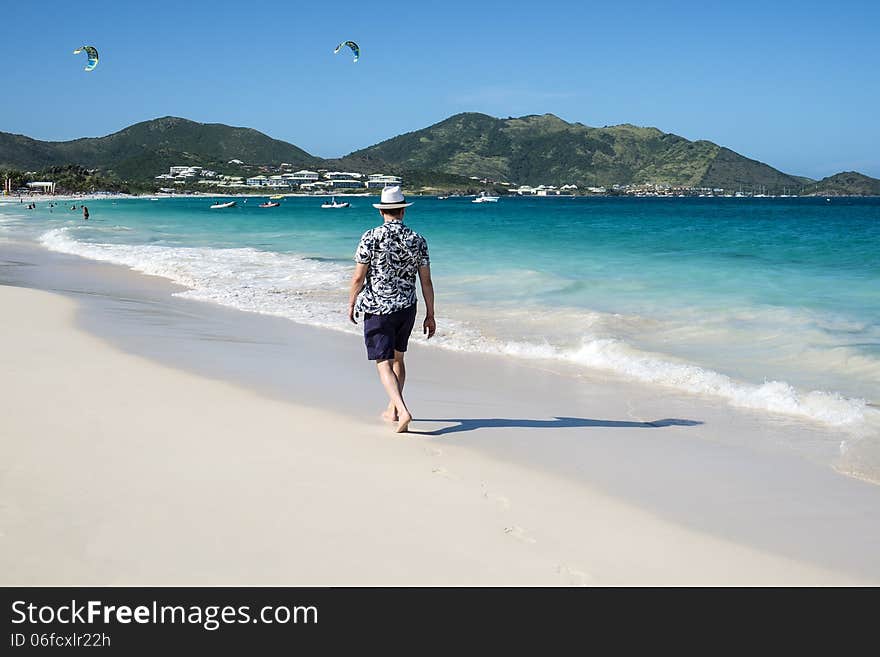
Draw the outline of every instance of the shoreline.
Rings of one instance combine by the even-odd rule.
[[[45,348],[40,360],[75,352],[76,377],[56,377],[48,384],[25,378],[23,368],[35,365],[32,358],[2,354],[20,379],[11,431],[28,442],[8,445],[3,492],[10,505],[4,509],[6,584],[130,585],[261,584],[295,583],[301,585],[475,584],[576,585],[719,582],[724,583],[855,584],[857,580],[678,529],[583,488],[566,492],[588,502],[578,515],[638,533],[640,568],[628,563],[625,575],[611,564],[619,560],[620,536],[600,541],[580,535],[581,549],[590,544],[590,567],[570,560],[571,552],[545,541],[542,531],[510,521],[511,498],[519,502],[527,481],[532,503],[556,499],[567,490],[566,483],[469,458],[449,470],[432,465],[456,460],[435,447],[427,454],[416,441],[396,442],[383,432],[325,413],[257,398],[240,388],[196,378],[119,353],[65,324],[73,316],[74,304],[43,292],[1,287],[3,304],[52,326],[36,332]],[[36,383],[45,395],[76,381],[95,393],[96,375],[110,385],[102,391],[102,403],[123,403],[136,386],[140,402],[163,407],[159,414],[129,403],[123,414],[138,424],[123,433],[113,427],[120,416],[88,405],[88,392],[70,395],[48,416],[33,408]],[[640,551],[660,547],[678,549],[676,573]],[[34,333],[29,322],[19,321],[10,328],[16,343]],[[488,490],[477,474],[499,480],[512,498]],[[254,414],[261,416],[265,429],[240,441]],[[178,433],[155,433],[168,420],[177,423]],[[724,561],[724,572],[711,575],[714,558]],[[172,396],[185,390],[186,404],[174,403]],[[320,430],[322,446],[310,440]],[[527,517],[538,509],[520,510]]]
[[[59,202],[104,200],[202,198],[228,197],[233,198],[262,198],[277,195],[289,198],[361,197],[366,198],[379,196],[373,193],[346,193],[342,192],[312,193],[283,192],[275,190],[270,190],[263,193],[246,193],[242,192],[226,193],[212,193],[208,192],[135,194],[109,193],[68,194],[48,195],[43,194],[0,196],[0,204],[16,204],[19,198],[32,202]],[[633,199],[659,198],[679,200],[683,198],[709,200],[728,198],[759,200],[778,199],[869,199],[880,198],[876,195],[807,194],[799,196],[730,196],[724,195],[702,196],[614,194],[546,195],[531,195],[507,194],[500,197],[505,199],[522,198],[531,200],[542,199]],[[416,198],[434,198],[445,195],[440,192],[435,194],[413,193],[407,195]],[[478,194],[461,194],[458,198],[471,198]]]
[[[738,365],[733,357],[716,358],[708,349],[689,354],[686,349],[664,351],[661,334],[656,329],[646,345],[624,340],[605,341],[601,333],[578,345],[564,331],[549,336],[536,330],[537,323],[518,325],[510,332],[502,321],[484,323],[477,306],[466,301],[452,309],[450,333],[441,333],[429,346],[450,351],[501,355],[568,371],[589,370],[588,376],[601,376],[629,382],[638,381],[704,399],[710,397],[746,411],[762,413],[770,419],[790,419],[831,431],[827,463],[836,460],[838,455],[868,435],[880,431],[880,415],[865,392],[846,387],[847,381],[825,388],[814,370],[801,381],[797,370],[767,375],[759,368]],[[226,252],[210,248],[206,258],[192,258],[195,251],[187,246],[127,246],[123,244],[94,244],[76,239],[73,226],[50,229],[38,238],[41,244],[55,251],[129,267],[141,273],[162,276],[188,288],[182,295],[242,310],[283,317],[295,321],[350,333],[357,333],[339,314],[334,297],[308,284],[316,260],[339,287],[336,294],[342,293],[342,281],[348,282],[347,260],[313,258],[309,255],[287,254],[259,247],[250,252],[233,252],[238,267],[247,259],[251,268],[241,279],[226,280],[223,268],[212,264],[225,258]],[[578,307],[561,308],[554,316],[559,326],[576,326],[579,320],[614,323],[618,315],[613,312],[578,314]],[[860,476],[880,483],[880,467],[861,471]],[[277,289],[269,289],[263,281],[273,279]],[[766,331],[757,338],[772,337],[772,331]],[[250,276],[252,271],[262,272],[262,276]],[[289,300],[290,289],[297,297]],[[300,274],[305,284],[298,285]],[[673,331],[683,327],[671,325]]]
[[[725,443],[725,431],[762,431],[781,444],[798,432],[725,409],[617,382],[579,380],[573,390],[560,373],[490,357],[468,357],[415,347],[408,396],[416,414],[415,432],[401,442],[374,418],[381,405],[381,390],[352,337],[170,296],[173,284],[104,263],[3,245],[9,259],[30,264],[8,267],[2,283],[53,289],[77,300],[76,324],[102,339],[102,348],[167,369],[206,385],[224,381],[266,402],[290,407],[305,403],[306,412],[329,413],[359,436],[374,436],[384,448],[412,450],[428,462],[417,465],[428,481],[469,489],[475,500],[508,518],[500,536],[539,551],[549,543],[564,547],[558,572],[538,576],[538,583],[638,583],[880,582],[877,488],[774,450],[772,444],[756,444],[753,451]],[[645,565],[652,557],[642,551],[617,564],[610,554],[626,553],[627,535],[614,530],[604,541],[604,557],[594,552],[597,528],[583,526],[598,505],[616,509],[603,520],[610,525],[637,517],[655,529],[639,540],[656,543],[659,536],[703,546],[684,563]],[[518,583],[515,559],[493,580],[484,580],[457,566],[449,573],[455,583]],[[738,557],[722,567],[710,557],[734,548],[762,554],[756,562]],[[347,463],[351,444],[325,455],[329,463]],[[538,479],[558,492],[543,498],[531,489]],[[320,369],[346,372],[347,382],[320,376]],[[763,570],[764,557],[783,561],[783,570]],[[419,577],[384,582],[423,583],[433,581],[421,570]],[[661,423],[661,418],[691,420],[696,415],[700,424]],[[822,570],[799,570],[791,564],[809,564]],[[789,527],[778,527],[779,517],[789,518]],[[341,583],[362,582],[349,574]],[[47,363],[53,379],[59,372]],[[663,554],[670,546],[654,545]]]

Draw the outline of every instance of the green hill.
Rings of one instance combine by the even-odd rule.
[[[284,162],[300,167],[391,173],[403,176],[409,187],[465,189],[476,185],[473,177],[517,184],[599,186],[652,183],[678,186],[720,188],[733,191],[799,194],[880,194],[880,181],[854,172],[841,173],[818,182],[789,174],[708,141],[693,141],[655,129],[627,124],[597,128],[567,122],[551,114],[501,119],[478,113],[461,113],[424,129],[407,133],[330,161],[318,158],[293,145],[272,138],[253,129],[201,123],[171,116],[138,123],[108,136],[60,142],[38,141],[25,136],[0,132],[0,169],[41,171],[60,167],[105,181],[137,183],[138,187],[153,186],[155,176],[174,165],[198,165],[241,176],[263,165],[273,166]],[[227,161],[237,159],[247,163],[247,167],[228,166]]]
[[[759,189],[763,186],[769,192],[786,188],[794,192],[804,184],[804,179],[789,175],[708,141],[693,141],[653,128],[637,127],[629,124],[592,128],[579,123],[569,123],[551,114],[499,119],[483,114],[464,112],[427,128],[399,136],[350,154],[340,161],[354,166],[367,163],[373,166],[440,171],[457,175],[487,177],[501,181],[532,185],[569,183],[592,185],[655,183],[687,186]]]
[[[866,176],[857,172],[842,172],[823,179],[806,187],[803,193],[811,195],[838,196],[854,195],[861,196],[880,196],[880,180]]]
[[[277,164],[283,162],[302,165],[316,165],[319,160],[296,146],[277,140],[250,128],[232,127],[220,124],[205,124],[174,117],[165,117],[136,124],[105,137],[80,139],[62,142],[37,141],[24,136],[0,133],[0,167],[34,169],[71,164],[100,169],[105,173],[124,179],[150,180],[159,173],[166,172],[169,166],[195,164],[206,166],[225,163],[232,159],[238,159],[250,164]]]

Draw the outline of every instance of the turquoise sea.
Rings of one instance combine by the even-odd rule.
[[[437,293],[438,347],[555,360],[572,366],[715,398],[738,407],[840,427],[857,427],[872,419],[880,402],[880,199],[820,198],[503,198],[497,203],[473,204],[470,198],[415,197],[405,221],[428,239]],[[37,240],[51,249],[121,264],[187,285],[185,296],[341,330],[353,330],[344,315],[353,253],[361,233],[380,221],[368,198],[350,196],[351,209],[320,209],[322,198],[285,198],[279,208],[260,209],[258,198],[238,199],[237,208],[210,210],[211,197],[86,201],[92,216],[87,224],[68,202],[40,202],[33,212],[16,203],[0,204],[0,236]]]

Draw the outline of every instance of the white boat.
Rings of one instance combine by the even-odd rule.
[[[472,204],[473,203],[498,202],[499,198],[500,197],[487,195],[486,192],[482,192],[472,200]]]
[[[331,197],[331,202],[326,202],[321,205],[321,208],[327,209],[344,208],[348,208],[351,204],[348,202],[336,202],[335,197]]]
[[[211,209],[220,209],[232,207],[236,205],[236,201],[231,201],[224,203],[217,203],[210,206]]]

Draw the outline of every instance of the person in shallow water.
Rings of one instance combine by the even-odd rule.
[[[430,339],[435,333],[434,296],[426,239],[403,224],[405,208],[413,204],[406,202],[399,186],[383,188],[380,203],[374,204],[383,218],[383,224],[367,231],[362,236],[355,255],[356,264],[351,284],[348,314],[350,321],[357,324],[356,316],[362,315],[367,358],[376,361],[379,377],[389,397],[389,405],[381,416],[388,421],[396,423],[396,433],[407,432],[412,416],[403,399],[403,391],[406,375],[404,357],[416,317],[417,303],[415,280],[418,273],[426,309],[422,332]]]

